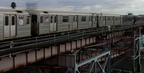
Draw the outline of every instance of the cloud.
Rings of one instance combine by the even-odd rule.
[[[46,7],[48,8],[44,7],[40,8],[43,10],[46,10],[51,11],[49,10],[54,11],[74,11],[72,10],[76,7],[72,6],[63,6],[59,7]]]
[[[86,6],[81,9],[86,10],[90,11],[91,10],[91,6]]]
[[[142,0],[1,0],[0,3],[0,8],[10,8],[10,3],[14,1],[15,2],[17,3],[17,9],[22,9],[20,8],[25,9],[26,7],[26,3],[29,2],[37,2],[38,4],[38,9],[54,10],[57,11],[61,10],[64,11],[69,11],[86,12],[95,12],[97,13],[101,12],[106,13],[115,13],[126,14],[128,12],[132,12],[137,14],[139,13],[143,13],[144,11],[144,9],[141,7],[144,7],[144,1]]]
[[[103,6],[101,5],[96,5],[93,7],[98,8],[103,8]]]

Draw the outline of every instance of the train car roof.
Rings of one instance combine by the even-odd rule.
[[[78,12],[74,12],[60,11],[54,11],[40,10],[34,10],[37,11],[41,14],[49,14],[62,15],[93,15],[90,13]],[[0,13],[10,13],[14,14],[21,13],[27,13],[29,12],[25,9],[0,9]]]
[[[50,14],[54,15],[52,14],[59,15],[92,15],[92,13],[80,12],[74,12],[70,11],[72,12],[68,11],[53,11],[41,10],[36,10],[41,13],[46,13]]]
[[[25,11],[27,10],[21,9],[0,9],[0,13],[16,13],[14,14],[20,13],[24,13],[24,14],[29,12]]]
[[[93,13],[81,12],[77,12],[63,11],[55,11],[41,10],[34,10],[37,11],[41,14],[45,14],[58,15],[96,15],[109,16],[122,16],[119,14],[113,14],[99,13]],[[25,9],[0,9],[0,13],[15,13],[13,14],[21,13],[28,14],[28,11]]]
[[[117,14],[102,14],[102,16],[121,16],[123,15]]]

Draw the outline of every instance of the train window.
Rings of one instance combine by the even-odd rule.
[[[69,16],[63,16],[63,22],[69,22]]]
[[[57,20],[57,16],[55,16],[54,18],[54,22],[55,24]]]
[[[100,16],[100,20],[103,21],[104,20],[104,16]]]
[[[116,17],[115,20],[118,20],[118,17]]]
[[[8,16],[5,16],[5,25],[9,25],[9,20],[8,22],[9,18]]]
[[[52,15],[51,18],[51,24],[53,20],[53,19]]]
[[[95,21],[95,17],[93,17],[93,21]]]
[[[95,17],[95,21],[97,21],[97,17]]]
[[[89,21],[91,21],[91,17],[89,17]]]
[[[93,21],[93,17],[91,15],[91,21]]]
[[[43,16],[41,16],[40,19],[40,23],[43,23]]]
[[[29,24],[30,22],[30,18],[31,17],[27,16],[27,18],[26,22],[27,20],[26,24]]]
[[[78,20],[78,16],[76,16],[76,23]]]
[[[108,20],[110,20],[110,17],[108,17]]]
[[[15,18],[16,17],[12,16],[12,25],[15,25]]]
[[[73,16],[73,22],[75,22],[75,16]]]
[[[81,21],[86,21],[86,16],[82,16]]]

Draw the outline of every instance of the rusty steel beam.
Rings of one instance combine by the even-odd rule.
[[[75,59],[77,61],[76,59],[79,59],[75,56],[76,54],[74,53],[77,53],[78,56],[78,53],[77,52],[81,50],[75,50],[77,51],[71,54],[61,55],[60,55],[56,57],[51,57],[53,58],[48,59],[45,61],[40,62],[40,67],[38,64],[37,68],[40,68],[41,69],[43,73],[47,73],[60,72],[65,73],[66,71],[69,72],[71,72],[74,70],[68,68],[75,67]],[[85,49],[87,52],[83,54],[82,53],[81,54],[81,58],[82,56],[83,55],[83,60],[82,57],[80,62],[79,61],[77,62],[76,63],[79,63],[90,58],[96,56],[105,50],[101,49],[91,49],[93,48],[87,49],[85,47]],[[117,48],[114,49],[116,50],[111,51],[111,53],[110,57],[113,58],[121,55],[124,54],[126,49],[124,50],[122,50],[124,47],[119,48],[118,46]],[[36,70],[31,70],[30,69],[31,67],[27,66],[24,66],[28,69],[25,70],[25,68],[23,69],[19,69],[15,70],[16,72],[14,73],[20,73],[18,72],[25,73],[26,73],[27,70],[30,70],[31,73],[32,72]],[[99,62],[104,61],[106,60],[104,59],[106,58],[102,57],[98,59]],[[91,69],[88,70],[92,71],[92,67]],[[32,66],[33,67],[31,68],[35,67],[35,66],[36,65]],[[67,68],[68,69],[70,70],[67,71]],[[88,57],[86,57],[87,55]],[[89,56],[88,55],[89,53]]]
[[[32,50],[26,50],[14,53],[11,53],[7,55],[3,56],[0,57],[1,58],[0,63],[1,64],[0,67],[0,72],[3,72],[13,69],[23,66],[33,63],[38,61],[43,60],[50,57],[66,52],[79,48],[81,48],[89,45],[92,44],[96,43],[96,37],[89,37],[91,38],[86,38],[78,40],[73,41],[63,44],[56,45],[54,46],[50,46],[47,48],[36,48]]]

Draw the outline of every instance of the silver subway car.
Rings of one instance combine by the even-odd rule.
[[[25,10],[7,9],[1,9],[0,12],[0,40],[9,39],[17,38],[26,37],[36,36],[44,34],[56,33],[69,31],[76,30],[92,28],[105,27],[110,26],[121,25],[122,23],[122,19],[121,15],[104,14],[100,13],[91,13],[73,12],[55,11],[37,10]]]
[[[50,29],[52,33],[52,31],[61,32],[68,31],[82,29],[91,28],[92,27],[92,23],[91,19],[92,15],[91,13],[87,13],[73,12],[66,12],[54,11],[50,11],[48,12],[51,17],[50,18],[51,22],[50,23]]]
[[[1,9],[0,12],[0,40],[13,38],[17,38],[27,36],[31,36],[30,30],[31,30],[30,20],[29,16],[30,17],[28,12],[25,10],[17,10],[5,9]]]
[[[98,17],[98,27],[102,27],[113,26],[121,25],[122,23],[122,16],[121,15],[113,14],[99,14]]]

